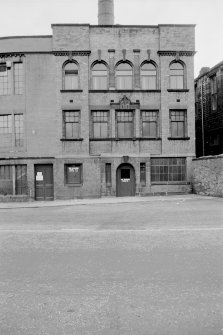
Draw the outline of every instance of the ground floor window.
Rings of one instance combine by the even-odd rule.
[[[184,158],[151,158],[151,182],[179,182],[186,181],[186,159]]]
[[[146,184],[146,163],[140,163],[140,184],[143,186],[147,185]]]
[[[65,184],[78,185],[82,184],[82,164],[66,164],[65,167]]]
[[[106,163],[105,166],[105,170],[106,182],[106,186],[111,186],[111,163]]]
[[[0,168],[0,194],[3,195],[26,195],[27,193],[27,166],[25,165],[1,165]]]

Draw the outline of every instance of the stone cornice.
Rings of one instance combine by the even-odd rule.
[[[89,56],[91,53],[91,51],[87,50],[82,50],[78,51],[53,51],[54,56],[66,56],[70,57],[71,56]]]
[[[160,50],[157,52],[159,56],[178,56],[176,55],[183,56],[194,56],[196,53],[196,51],[176,51],[170,50],[164,51]]]
[[[56,56],[65,56],[69,57],[76,56],[89,56],[91,53],[92,52],[87,50],[85,51],[31,51],[13,52],[8,52],[0,53],[0,58],[17,57],[21,57],[26,55],[27,54],[48,54]]]

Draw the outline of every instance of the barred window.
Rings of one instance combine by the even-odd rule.
[[[171,137],[174,138],[181,138],[186,137],[186,111],[184,110],[170,110],[170,127]]]
[[[82,184],[82,164],[65,164],[65,184]]]
[[[14,63],[14,90],[16,95],[23,94],[23,63]]]
[[[143,111],[141,112],[142,128],[142,136],[144,137],[157,138],[158,134],[158,111]]]
[[[186,159],[184,158],[151,158],[151,182],[181,182],[186,181]]]
[[[116,111],[116,115],[117,133],[117,137],[120,138],[132,138],[133,136],[134,126],[133,121],[133,111],[118,111],[117,113]]]
[[[64,111],[64,138],[69,139],[79,138],[80,134],[80,111]]]
[[[6,63],[2,63],[1,65],[0,63],[0,95],[9,95],[11,92],[11,68],[7,68]]]
[[[152,64],[153,63],[147,62],[142,65],[140,70],[141,74],[141,85],[142,89],[147,90],[155,90],[156,88],[157,76],[156,67]]]
[[[108,137],[108,112],[106,111],[93,111],[92,113],[93,131],[93,137],[96,138],[104,138]]]
[[[170,88],[173,89],[183,89],[184,87],[184,68],[182,64],[178,62],[173,62],[170,66]]]
[[[67,90],[73,90],[78,89],[79,86],[78,81],[78,67],[76,63],[72,62],[68,62],[64,67],[64,89]]]
[[[23,118],[23,114],[15,114],[14,119],[15,117],[14,123],[15,121],[15,145],[16,147],[20,147],[23,146],[24,142],[24,131]]]
[[[108,73],[106,65],[102,63],[98,63],[94,65],[92,69],[92,89],[97,90],[107,90],[108,86]]]
[[[131,89],[133,88],[133,73],[131,65],[125,62],[121,62],[116,68],[116,88],[120,90]]]

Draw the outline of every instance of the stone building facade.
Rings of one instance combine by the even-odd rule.
[[[195,88],[196,120],[195,124],[196,130],[196,157],[214,155],[218,155],[223,153],[223,62],[220,62],[212,68],[202,68],[199,76],[195,80]]]
[[[52,24],[52,36],[5,37],[0,39],[0,189],[1,199],[8,197],[18,199],[26,198],[39,200],[68,199],[86,197],[144,195],[159,193],[180,192],[190,192],[192,158],[195,156],[194,93],[194,25],[123,26],[119,25]]]

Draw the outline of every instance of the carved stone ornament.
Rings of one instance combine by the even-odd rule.
[[[131,104],[131,100],[126,96],[124,94],[123,98],[121,98],[119,102],[120,106],[120,109],[129,109]]]

